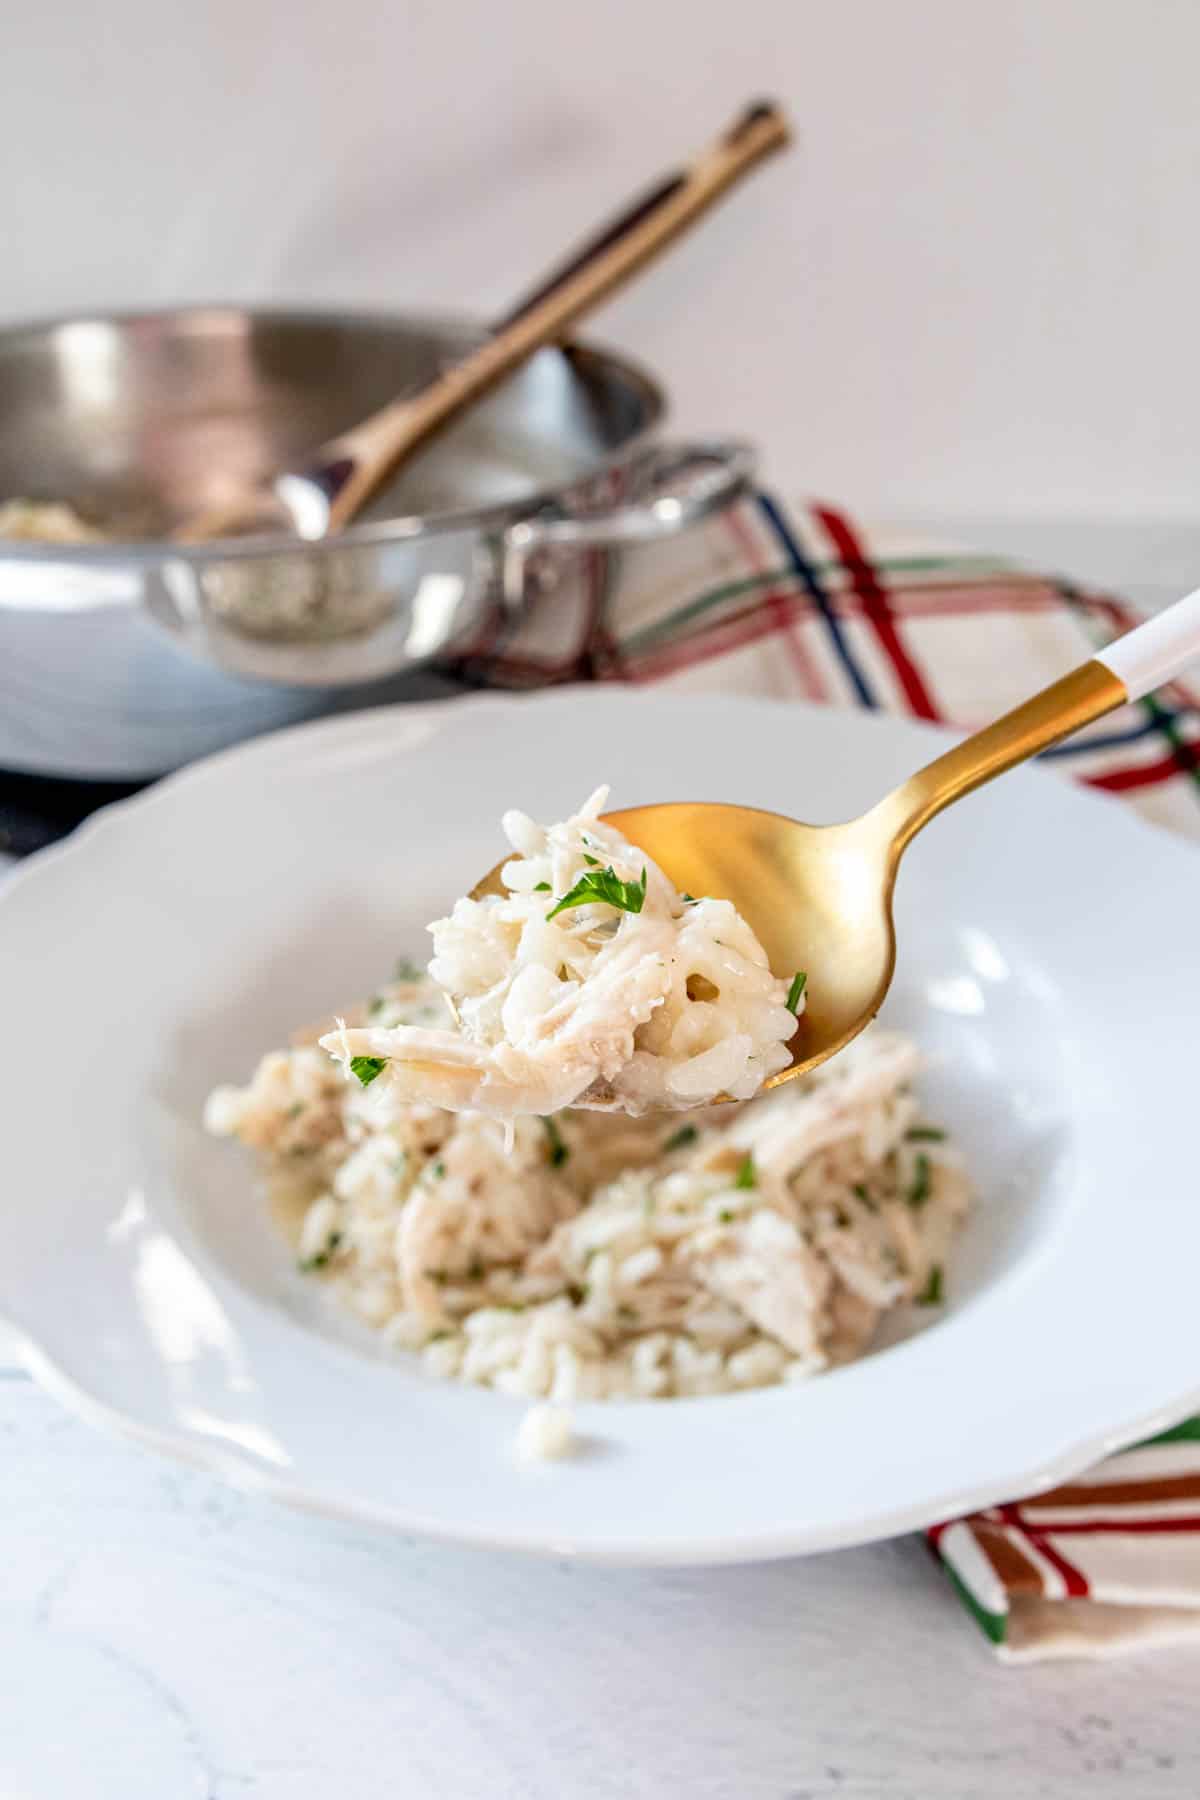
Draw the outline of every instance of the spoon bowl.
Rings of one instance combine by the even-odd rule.
[[[896,864],[886,819],[876,811],[844,824],[815,826],[762,810],[727,804],[680,803],[628,809],[608,814],[606,820],[663,868],[682,891],[730,900],[751,925],[767,953],[770,968],[784,980],[801,970],[808,972],[805,1009],[791,1045],[792,1065],[766,1082],[768,1088],[811,1069],[847,1044],[877,1014],[891,982],[897,948],[891,908]]]

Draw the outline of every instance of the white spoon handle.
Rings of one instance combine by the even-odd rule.
[[[1094,656],[1124,685],[1130,700],[1135,700],[1178,673],[1193,657],[1200,657],[1200,588],[1119,638]]]

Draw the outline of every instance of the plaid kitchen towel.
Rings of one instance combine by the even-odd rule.
[[[1076,1479],[1017,1503],[996,1506],[931,1529],[928,1539],[970,1612],[1005,1661],[1025,1661],[1081,1655],[1105,1655],[1186,1640],[1200,1641],[1200,1418],[1194,1418],[1142,1444],[1109,1457]]]
[[[1125,604],[1000,559],[951,552],[860,527],[841,510],[821,503],[787,509],[760,493],[686,535],[630,557],[620,584],[607,591],[599,559],[582,558],[577,578],[545,590],[519,626],[494,621],[455,671],[466,681],[514,687],[597,679],[666,683],[697,691],[743,692],[894,711],[972,731],[1078,664],[1138,619]],[[1104,1654],[1200,1635],[1200,1419],[1105,1460],[1073,1481],[1020,1503],[995,1507],[933,1529],[928,1538],[967,1607],[1004,1659]],[[1063,773],[1125,799],[1158,825],[1200,838],[1200,690],[1179,680],[1115,714],[1046,755]]]
[[[1125,604],[994,557],[949,552],[857,526],[842,510],[818,503],[788,509],[761,493],[680,537],[629,555],[624,579],[607,592],[599,558],[581,558],[579,577],[544,592],[521,623],[494,619],[454,668],[460,678],[479,685],[518,687],[597,679],[666,683],[686,690],[754,693],[898,712],[972,731],[1064,673],[1139,620]],[[1200,688],[1176,681],[1045,754],[1066,773],[1130,800],[1151,821],[1200,838]]]

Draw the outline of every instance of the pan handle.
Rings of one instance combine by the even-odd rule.
[[[515,522],[505,531],[501,558],[503,598],[507,606],[518,608],[526,598],[527,565],[532,554],[550,548],[612,548],[674,536],[727,507],[747,492],[754,475],[757,459],[751,446],[741,440],[713,440],[649,446],[620,468],[621,497],[594,510],[543,513]]]

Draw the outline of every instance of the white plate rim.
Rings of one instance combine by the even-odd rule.
[[[321,1491],[275,1477],[235,1451],[221,1452],[199,1439],[145,1425],[92,1396],[10,1320],[0,1321],[13,1330],[21,1363],[40,1388],[82,1421],[180,1464],[216,1476],[238,1491],[265,1498],[304,1514],[448,1544],[612,1567],[735,1566],[853,1548],[924,1530],[935,1521],[925,1503],[873,1513],[861,1528],[806,1529],[759,1537],[749,1544],[721,1536],[647,1540],[643,1547],[605,1546],[589,1538],[574,1541],[568,1532],[551,1540],[543,1534],[444,1526],[438,1519]],[[1104,1458],[1163,1432],[1200,1410],[1200,1388],[1190,1387],[1175,1402],[1128,1420],[1110,1430],[1081,1437],[1055,1457],[1006,1476],[956,1490],[941,1509],[932,1504],[937,1519],[971,1513],[1059,1486]]]

